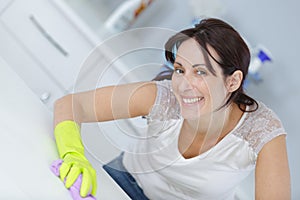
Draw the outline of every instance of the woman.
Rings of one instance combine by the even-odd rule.
[[[174,70],[171,81],[142,82],[101,88],[91,91],[68,95],[58,100],[55,106],[55,135],[59,153],[64,162],[60,170],[62,180],[67,176],[66,187],[70,187],[81,172],[83,176],[83,183],[81,187],[81,195],[85,196],[92,186],[92,194],[96,193],[96,180],[95,171],[84,156],[84,151],[80,138],[79,124],[87,122],[95,122],[128,118],[140,116],[146,116],[148,123],[148,129],[147,138],[140,140],[131,152],[125,152],[108,164],[103,167],[120,185],[132,199],[235,199],[235,188],[251,171],[255,169],[255,199],[290,199],[290,179],[286,148],[285,131],[276,115],[262,103],[256,101],[245,94],[242,87],[244,80],[247,75],[250,58],[249,49],[238,33],[228,24],[218,19],[204,19],[193,28],[184,30],[170,38],[165,45],[165,54],[168,61],[173,64]]]

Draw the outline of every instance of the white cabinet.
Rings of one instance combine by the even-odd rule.
[[[95,29],[86,22],[93,17],[84,18],[73,8],[75,3],[67,4],[67,1],[57,0],[1,0],[0,5],[0,55],[19,75],[41,100],[51,109],[55,100],[67,93],[80,90],[93,89],[98,86],[130,81],[149,80],[155,76],[163,62],[162,55],[162,51],[164,42],[172,32],[167,30],[159,29],[141,29],[137,31],[131,31],[106,40],[101,45],[101,38]],[[90,5],[86,7],[85,14],[92,7]],[[99,24],[103,23],[104,18],[99,20]],[[105,4],[105,0],[99,1]],[[80,1],[82,6],[85,3]],[[97,8],[92,12],[96,13]]]
[[[67,92],[71,91],[82,63],[94,46],[90,39],[83,32],[80,28],[75,26],[51,1],[45,0],[15,0],[9,4],[5,4],[5,9],[1,14],[1,18],[0,31],[1,35],[0,40],[1,41],[0,54],[6,61],[24,80],[39,97],[50,107],[55,99]]]

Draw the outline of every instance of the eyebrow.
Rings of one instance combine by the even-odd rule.
[[[193,68],[200,66],[205,66],[206,68],[206,64],[196,64],[192,65],[192,69]],[[178,62],[173,62],[175,63],[181,66],[182,66],[182,64]]]

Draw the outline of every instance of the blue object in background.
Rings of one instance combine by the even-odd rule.
[[[247,88],[249,84],[253,82],[257,84],[258,83],[260,83],[263,79],[260,73],[260,70],[262,66],[265,62],[272,61],[271,54],[267,49],[262,46],[261,46],[256,49],[258,49],[257,54],[252,55],[251,54],[252,58],[250,62],[248,74],[244,83],[244,88]]]

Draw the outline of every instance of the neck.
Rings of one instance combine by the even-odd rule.
[[[185,119],[183,123],[179,138],[178,147],[183,156],[187,158],[193,157],[198,155],[206,151],[211,148],[223,139],[236,125],[239,121],[243,113],[238,107],[238,106],[234,104],[223,109],[213,113],[208,116],[202,116],[201,119],[189,120]]]
[[[239,120],[242,115],[242,110],[241,112],[236,104],[233,104],[229,106],[215,112],[206,115],[196,119],[186,119],[184,122],[184,126],[189,130],[188,132],[197,136],[198,137],[218,138],[222,138],[233,129],[236,124]]]

